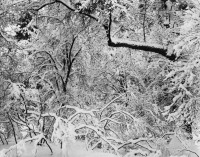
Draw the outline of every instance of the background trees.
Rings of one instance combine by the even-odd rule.
[[[119,155],[144,154],[151,156],[166,156],[164,147],[172,134],[184,142],[188,139],[198,142],[199,138],[198,106],[199,102],[199,42],[198,38],[199,24],[199,4],[197,0],[191,1],[164,1],[160,0],[150,1],[123,0],[119,1],[97,1],[84,0],[80,1],[56,0],[36,1],[12,1],[2,2],[1,15],[1,72],[1,109],[0,122],[2,130],[0,135],[2,143],[14,134],[16,144],[21,136],[20,131],[25,130],[28,136],[38,143],[42,139],[47,141],[48,138],[65,146],[68,136],[71,140],[76,136],[84,135],[88,148],[94,149],[98,147]]]

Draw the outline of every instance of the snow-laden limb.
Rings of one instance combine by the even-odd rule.
[[[77,12],[90,18],[96,21],[100,20],[99,19],[93,15],[88,14],[81,10],[78,10],[72,6],[71,1],[67,0],[69,1],[57,0],[54,1],[42,4],[39,5],[39,8],[37,3],[35,7],[35,5],[31,5],[27,6],[27,9],[34,10],[34,11],[38,11],[42,9],[47,6],[52,5],[56,3],[60,3],[61,4],[71,11],[76,12]],[[86,5],[85,6],[86,8]]]
[[[121,124],[121,122],[119,122],[116,120],[111,118],[113,115],[117,114],[121,114],[125,115],[130,118],[135,122],[136,122],[139,120],[133,116],[129,113],[125,111],[116,111],[112,113],[111,114],[110,118],[106,117],[106,118],[101,119],[100,122],[106,121],[108,122],[106,123],[111,122],[118,124]]]
[[[149,52],[153,52],[161,55],[168,59],[173,61],[176,59],[176,55],[174,54],[172,54],[168,55],[167,50],[168,52],[168,48],[165,46],[157,44],[153,44],[149,43],[132,41],[125,39],[120,39],[112,38],[111,35],[111,28],[112,18],[110,15],[109,22],[109,27],[106,23],[102,25],[106,32],[108,40],[108,46],[115,47],[119,47],[130,48],[132,49],[145,51]],[[55,3],[59,3],[66,7],[68,9],[74,12],[76,12],[96,21],[99,22],[101,21],[100,18],[96,17],[96,16],[89,13],[84,12],[84,11],[85,10],[80,8],[76,9],[71,2],[72,1],[66,1],[58,0],[51,2],[40,5],[41,6],[34,9],[34,5],[29,8],[34,10],[37,11],[38,11],[47,6]],[[84,8],[89,5],[87,4],[89,3],[84,3],[82,2],[81,6]],[[111,16],[111,13],[110,14]]]
[[[131,48],[131,49],[147,51],[157,53],[171,60],[174,60],[175,58],[175,56],[171,55],[171,56],[169,55],[168,57],[167,52],[167,47],[162,45],[149,43],[139,42],[129,40],[125,39],[112,38],[110,39],[112,40],[108,41],[108,45],[114,47],[120,47]]]
[[[119,143],[124,143],[124,141],[119,139],[120,138],[116,138],[109,136],[111,137],[107,136],[109,137],[105,137],[110,141],[114,141],[116,143],[121,144]]]
[[[102,115],[102,112],[109,106],[118,99],[125,95],[127,93],[124,93],[120,95],[112,100],[107,104],[100,110],[100,115]]]
[[[187,90],[185,86],[182,84],[180,84],[179,87],[181,89],[184,91],[185,91],[186,95],[191,96],[192,96],[191,92]]]
[[[174,132],[168,132],[166,133],[165,133],[160,137],[163,138],[166,136],[170,135],[174,135],[176,133]]]
[[[162,45],[148,43],[140,42],[131,41],[126,39],[120,39],[112,37],[111,33],[112,21],[112,14],[110,11],[109,18],[109,23],[107,24],[103,24],[103,26],[106,31],[107,36],[108,40],[108,46],[115,47],[120,47],[129,48],[137,50],[141,50],[149,52],[153,52],[161,55],[165,57],[170,60],[174,61],[176,59],[176,55],[174,54],[169,55],[167,52],[168,50],[168,48]]]
[[[64,108],[69,109],[74,109],[76,112],[70,116],[67,120],[70,121],[72,121],[77,115],[82,114],[88,114],[93,117],[95,116],[93,112],[93,110],[89,110],[89,111],[79,108],[75,106],[66,105],[61,107],[60,106],[59,110]]]
[[[98,128],[93,126],[87,125],[83,125],[85,124],[81,125],[80,126],[75,128],[75,130],[78,130],[83,128],[87,128],[92,130],[95,131],[96,134],[104,141],[111,146],[117,155],[119,155],[118,150],[118,148],[109,141],[102,133],[101,129]]]
[[[97,144],[101,144],[101,141],[100,141],[96,143],[91,147],[91,150],[93,150],[99,145]],[[90,143],[90,142],[89,141],[89,143]]]
[[[132,119],[133,121],[137,121],[138,119],[133,116],[129,113],[125,111],[122,111],[120,112],[126,115]]]
[[[132,144],[136,144],[143,141],[147,142],[151,140],[153,140],[153,138],[142,138],[144,137],[136,139],[131,139],[124,143],[117,147],[119,148],[116,149],[120,149],[126,145]],[[147,149],[148,151],[152,152],[156,152],[157,150],[158,149],[154,149],[150,147],[145,146],[141,146]]]

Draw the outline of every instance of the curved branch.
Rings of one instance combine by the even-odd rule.
[[[184,149],[179,152],[187,151],[194,154],[198,157],[200,156],[195,152],[188,149]]]
[[[55,4],[56,2],[56,0],[55,1],[47,3],[46,3],[42,5],[38,8],[34,9],[29,9],[31,10],[38,11],[49,5]],[[33,6],[32,6],[30,7],[35,7]]]
[[[137,50],[141,50],[145,51],[152,52],[159,54],[170,60],[174,61],[176,59],[176,55],[174,54],[169,55],[167,54],[168,48],[162,45],[156,44],[151,44],[140,42],[131,41],[119,39],[112,39],[111,36],[111,30],[112,16],[110,11],[109,18],[109,23],[105,24],[103,24],[103,26],[106,31],[107,36],[108,40],[108,46],[115,47],[120,47],[129,48]],[[78,13],[86,16],[96,21],[98,21],[100,20],[96,17],[92,15],[85,13],[82,10],[78,12]],[[59,0],[56,1],[59,3],[60,3],[70,10],[76,12],[78,11],[71,6],[70,6]]]
[[[132,139],[122,144],[117,148],[118,150],[125,146],[126,145],[132,144],[136,144],[143,141],[147,142],[148,141],[153,139],[145,138],[142,137],[137,139]],[[147,147],[143,147],[145,148],[152,152],[156,152],[156,149],[151,148]]]
[[[96,17],[92,15],[86,13],[81,10],[79,11],[74,8],[71,6],[70,7],[68,3],[68,5],[65,3],[59,0],[56,0],[56,2],[61,4],[67,8],[72,11],[77,12],[86,16],[96,21],[98,21],[100,20]]]
[[[111,146],[117,155],[119,155],[118,150],[118,148],[109,141],[101,132],[98,128],[88,125],[81,125],[74,130],[77,130],[84,128],[87,128],[94,131],[101,139]]]
[[[101,116],[103,111],[110,105],[118,99],[126,94],[127,93],[124,93],[120,95],[112,100],[107,104],[100,110],[100,118]]]

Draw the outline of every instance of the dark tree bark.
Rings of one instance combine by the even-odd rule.
[[[131,41],[120,39],[116,41],[116,40],[111,38],[111,35],[110,30],[112,21],[112,17],[110,16],[108,24],[103,24],[103,28],[105,29],[107,35],[108,41],[108,46],[115,47],[117,48],[118,47],[130,48],[131,49],[140,50],[148,52],[151,52],[159,54],[164,57],[172,61],[175,61],[176,59],[176,55],[174,54],[167,55],[168,48],[162,45],[157,44],[153,44],[143,43],[139,42]],[[88,17],[89,18],[93,19],[93,20],[98,22],[99,20],[98,18],[93,15],[90,14],[83,11],[84,10],[77,11],[74,7],[69,4],[67,4],[60,0],[55,0],[55,1],[48,3],[43,4],[43,5],[36,9],[34,9],[32,10],[38,11],[48,5],[51,5],[55,3],[59,3],[66,7],[66,8],[70,10],[78,13]]]

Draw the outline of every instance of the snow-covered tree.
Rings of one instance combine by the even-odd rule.
[[[16,145],[6,150],[1,150],[2,156],[19,147],[18,157],[24,152],[24,145],[30,141],[35,141],[33,152],[37,155],[37,146],[41,141],[45,142],[52,152],[47,140],[61,144],[63,156],[67,156],[66,148],[70,141],[76,142],[80,135],[84,137],[87,149],[100,149],[117,155],[134,156],[142,155],[147,156],[171,156],[165,145],[170,142],[171,136],[183,139],[183,143],[188,139],[193,139],[198,145],[199,121],[199,48],[198,34],[199,28],[199,4],[197,0],[190,1],[162,0],[141,1],[133,0],[103,0],[79,0],[75,1],[67,0],[39,0],[21,1],[15,0],[2,3],[0,15],[2,23],[0,32],[1,36],[0,71],[2,75],[0,79],[1,96],[0,124],[5,130],[0,132],[1,141],[4,142],[6,133],[10,131],[15,137]],[[20,130],[27,133],[22,141],[18,141]],[[184,150],[190,151],[185,145]]]

